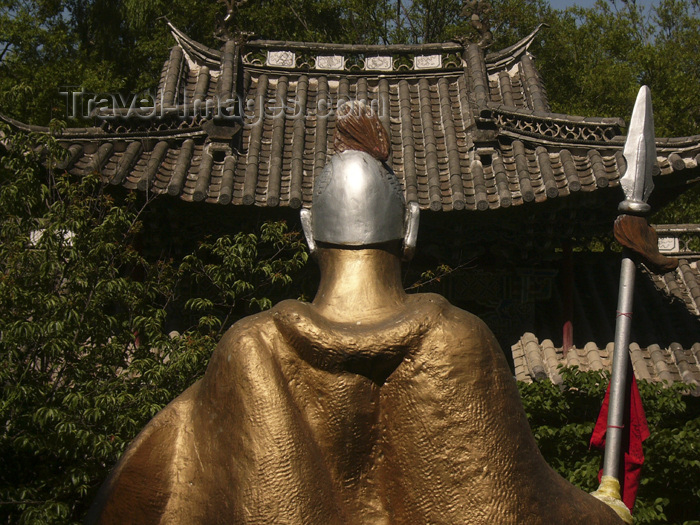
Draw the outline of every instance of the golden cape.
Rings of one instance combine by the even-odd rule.
[[[286,300],[271,310],[237,322],[218,344],[204,378],[163,409],[136,438],[104,485],[88,517],[88,524],[228,524],[352,525],[467,524],[622,524],[612,509],[562,479],[545,463],[532,437],[512,374],[492,334],[478,318],[452,306],[439,295],[410,295],[404,309],[390,319],[371,325],[328,322],[309,304]]]

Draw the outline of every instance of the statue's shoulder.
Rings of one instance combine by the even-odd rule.
[[[411,308],[415,310],[421,308],[429,311],[431,315],[439,315],[445,323],[455,323],[466,327],[488,329],[485,323],[477,316],[467,311],[453,305],[444,297],[438,294],[431,293],[410,294],[411,300],[409,304]]]
[[[284,300],[268,310],[242,318],[231,326],[226,332],[218,344],[214,355],[235,351],[242,348],[247,349],[264,347],[268,346],[280,336],[274,320],[279,314],[304,316],[308,311],[308,304],[295,300]]]
[[[411,307],[414,311],[425,310],[426,314],[433,318],[433,332],[443,333],[447,338],[468,341],[472,344],[487,345],[499,348],[492,332],[484,321],[475,315],[451,304],[447,299],[440,295],[432,293],[424,293],[411,295],[412,303]]]
[[[269,329],[273,322],[274,313],[280,308],[287,308],[286,303],[303,303],[293,300],[285,300],[270,309],[244,317],[234,323],[225,333],[219,344],[232,344],[250,338],[254,338],[258,335]]]

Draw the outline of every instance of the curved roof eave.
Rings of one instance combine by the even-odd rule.
[[[268,40],[260,39],[246,42],[246,46],[262,49],[282,49],[325,52],[368,53],[407,53],[453,52],[463,50],[465,46],[457,42],[430,43],[409,45],[403,44],[379,45],[364,45]],[[223,55],[222,51],[211,48],[194,40],[179,29],[166,18],[166,22],[176,42],[195,63],[209,67],[219,67]],[[504,49],[486,54],[484,58],[487,70],[497,70],[509,67],[518,60],[529,48],[542,28],[549,25],[541,23],[528,35],[514,44]]]

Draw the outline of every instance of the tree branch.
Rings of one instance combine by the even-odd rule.
[[[299,15],[291,4],[288,6],[296,17],[301,23],[307,31],[311,31],[310,30],[305,20]]]
[[[9,42],[8,42],[0,54],[0,63],[3,60],[6,53],[9,49],[11,47],[11,43]]]

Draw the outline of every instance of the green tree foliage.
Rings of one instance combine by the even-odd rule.
[[[458,0],[419,0],[407,2],[398,2],[402,15],[397,21],[392,39],[397,42],[419,43],[426,42],[437,42],[449,40],[453,37],[467,33],[471,35],[472,31],[466,19],[461,16],[462,10],[462,2]]]
[[[221,332],[243,315],[260,310],[295,292],[289,288],[294,274],[304,266],[307,256],[298,233],[289,233],[284,223],[263,224],[260,234],[242,234],[206,242],[184,261],[148,261],[134,247],[141,227],[140,215],[148,204],[130,193],[124,198],[110,196],[97,175],[78,179],[44,170],[40,164],[63,152],[49,135],[23,135],[3,128],[5,150],[0,161],[0,523],[76,523],[83,515],[99,484],[136,433],[166,404],[201,376]],[[194,323],[181,327],[182,335],[166,333],[165,326],[184,319],[180,311],[190,310]]]
[[[689,0],[662,0],[651,10],[645,10],[633,2],[610,3],[600,0],[594,7],[589,9],[572,8],[549,18],[551,29],[543,37],[538,58],[555,111],[592,116],[621,116],[628,120],[639,85],[645,84],[649,86],[654,97],[655,123],[658,136],[683,136],[695,134],[700,130],[700,107],[697,102],[700,92],[700,60],[698,50],[700,39],[700,9]]]
[[[200,316],[198,323],[215,332],[217,338],[236,320],[244,315],[270,308],[273,304],[272,299],[279,298],[278,289],[292,286],[292,276],[298,274],[304,267],[308,259],[305,245],[298,232],[288,232],[284,223],[267,222],[261,226],[259,235],[242,233],[202,242],[195,253],[184,258],[180,270],[196,282],[199,297],[189,299],[184,306]]]
[[[668,386],[638,381],[651,435],[644,443],[645,463],[643,467],[640,488],[633,513],[636,524],[652,524],[667,523],[693,525],[700,514],[700,490],[694,480],[700,479],[700,404],[697,399],[686,395],[688,388],[681,384]],[[589,449],[589,442],[609,380],[609,375],[599,372],[581,372],[574,368],[561,369],[563,384],[561,388],[546,380],[530,384],[519,383],[520,392],[532,430],[542,454],[551,466],[564,477],[587,492],[593,492],[598,486],[597,476],[602,460],[602,452]]]

